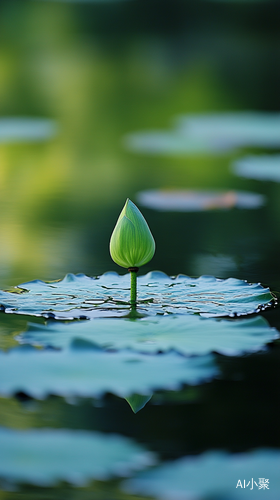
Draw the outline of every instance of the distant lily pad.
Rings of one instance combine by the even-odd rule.
[[[239,112],[186,115],[181,117],[177,120],[177,127],[181,134],[185,134],[188,137],[193,137],[199,140],[218,141],[229,146],[252,146],[272,148],[279,148],[280,144],[280,113],[250,112]]]
[[[43,399],[51,394],[67,397],[101,397],[107,392],[125,398],[134,394],[145,395],[151,395],[153,391],[158,389],[177,390],[184,384],[194,385],[209,380],[218,375],[218,370],[212,356],[203,356],[187,359],[175,353],[171,353],[154,356],[128,352],[108,352],[93,350],[89,344],[82,349],[73,348],[65,351],[40,351],[33,349],[29,352],[22,348],[14,349],[8,353],[0,353],[0,395],[9,396],[19,392],[23,392],[37,399]]]
[[[164,190],[156,189],[143,191],[138,193],[137,198],[139,203],[144,206],[161,211],[176,211],[180,212],[205,211],[221,209],[241,208],[252,209],[258,208],[264,205],[266,198],[262,195],[249,192],[235,191],[214,191],[176,190]]]
[[[54,120],[40,118],[18,117],[7,117],[5,118],[0,118],[0,143],[29,142],[42,141],[52,139],[57,133],[57,126]]]
[[[161,130],[152,130],[135,132],[125,135],[123,142],[125,147],[129,150],[140,153],[173,156],[177,155],[218,154],[226,153],[236,147],[249,146],[276,148],[280,147],[280,113],[242,112],[233,112],[229,113],[191,114],[181,116],[176,119],[174,127],[167,131]]]
[[[120,275],[113,272],[109,272],[93,279],[83,274],[67,274],[63,280],[54,282],[45,282],[38,280],[24,283],[9,291],[0,291],[0,303],[5,313],[13,313],[49,317],[53,317],[57,319],[89,318],[128,315],[130,310],[130,274]],[[138,277],[138,296],[139,304],[138,311],[146,315],[152,315],[169,313],[184,314],[190,314],[197,313],[209,316],[222,316],[245,315],[261,311],[274,303],[274,298],[269,289],[263,287],[259,284],[250,284],[245,281],[233,278],[224,279],[218,279],[212,276],[202,276],[198,278],[191,278],[185,275],[170,277],[158,270]]]
[[[206,138],[201,139],[198,137],[187,136],[179,130],[174,129],[169,131],[159,130],[141,131],[128,134],[124,137],[123,142],[125,148],[131,151],[141,153],[153,155],[172,156],[182,156],[198,154],[214,154],[226,152],[232,147],[221,142],[210,140]]]
[[[262,317],[256,317],[233,321],[223,320],[205,319],[195,315],[167,316],[156,316],[135,320],[123,318],[96,319],[92,321],[82,321],[66,324],[59,322],[52,322],[47,325],[34,324],[29,326],[27,332],[22,333],[18,338],[21,342],[35,345],[50,346],[57,348],[68,348],[72,341],[77,338],[93,342],[107,349],[131,349],[138,352],[153,353],[164,351],[175,350],[185,355],[204,355],[213,351],[228,355],[237,355],[246,352],[253,352],[259,350],[267,343],[279,337],[277,330],[270,327]]]
[[[251,178],[259,180],[264,180],[280,182],[280,155],[262,155],[258,156],[250,156],[240,159],[233,163],[232,168],[234,173],[239,176]]]
[[[10,482],[21,482],[43,486],[51,486],[63,480],[76,485],[83,485],[92,480],[106,480],[116,477],[126,477],[136,470],[142,469],[155,463],[156,458],[154,454],[150,452],[130,439],[119,435],[102,434],[97,432],[77,431],[62,429],[43,429],[19,431],[1,427],[0,432],[1,449],[0,468],[0,478]]]
[[[209,452],[199,456],[182,458],[176,461],[161,465],[149,471],[141,473],[136,477],[126,480],[123,484],[124,490],[130,493],[139,494],[163,500],[206,500],[210,499],[235,500],[249,498],[254,500],[263,497],[270,500],[275,500],[279,499],[280,483],[280,450],[267,449],[233,455],[223,452]]]

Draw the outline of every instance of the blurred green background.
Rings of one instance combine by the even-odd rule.
[[[156,256],[142,271],[159,269],[169,274],[185,273],[190,275],[211,274],[222,277],[234,276],[279,286],[279,258],[280,186],[276,183],[255,181],[234,176],[229,169],[231,160],[256,151],[251,148],[221,154],[205,154],[168,156],[146,155],[126,150],[122,141],[125,134],[139,130],[168,129],[178,114],[251,110],[279,111],[279,16],[279,2],[229,2],[174,0],[137,0],[110,2],[70,2],[39,0],[0,0],[0,117],[37,117],[55,120],[58,133],[44,141],[0,141],[0,283],[2,287],[34,279],[52,280],[61,278],[68,272],[97,275],[109,270],[125,272],[111,261],[108,248],[111,232],[127,197],[137,203],[137,193],[143,189],[166,188],[245,190],[265,194],[267,202],[264,208],[253,210],[228,209],[193,213],[158,212],[139,206],[149,224],[157,244]]]

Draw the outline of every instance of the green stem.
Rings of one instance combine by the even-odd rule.
[[[137,294],[137,273],[138,269],[137,267],[133,267],[128,269],[131,274],[131,301],[130,301],[132,308],[136,308]]]

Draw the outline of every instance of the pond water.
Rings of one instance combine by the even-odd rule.
[[[170,384],[148,382],[136,402],[132,393],[99,388],[93,398],[80,388],[74,395],[69,388],[57,392],[51,384],[42,400],[24,390],[3,389],[0,395],[0,427],[14,431],[29,430],[31,442],[46,438],[33,433],[35,429],[65,430],[66,434],[58,434],[71,454],[81,445],[79,431],[121,436],[115,456],[104,453],[104,470],[95,482],[86,467],[75,472],[72,462],[57,476],[40,457],[38,471],[35,461],[16,486],[10,476],[1,469],[0,500],[27,499],[110,499],[163,498],[163,493],[148,476],[123,486],[119,476],[127,476],[129,468],[111,465],[118,460],[131,461],[125,446],[133,453],[132,470],[196,455],[202,457],[201,474],[210,475],[213,471],[203,453],[222,451],[232,458],[234,452],[244,452],[249,461],[252,450],[280,448],[279,416],[280,348],[278,333],[280,320],[276,297],[280,291],[280,189],[278,168],[280,148],[279,111],[279,7],[275,2],[167,1],[85,1],[1,0],[0,11],[0,290],[7,291],[24,282],[61,280],[69,273],[94,277],[108,272],[127,273],[113,262],[109,253],[109,240],[119,214],[128,197],[135,202],[147,220],[157,245],[154,258],[139,270],[143,283],[151,271],[160,271],[168,276],[187,275],[195,282],[202,275],[241,280],[244,287],[253,282],[258,290],[270,289],[264,311],[250,295],[251,306],[244,313],[253,330],[238,332],[242,342],[231,354],[210,342],[209,374],[202,377],[199,371],[194,385],[184,376],[178,387],[175,369],[170,365]],[[50,355],[61,348],[58,337],[66,332],[64,323],[56,330],[56,318],[49,322],[40,315],[30,318],[31,309],[15,314],[0,313],[0,354],[5,357],[25,339],[36,338]],[[261,474],[272,481],[267,498],[280,498],[274,468],[280,457],[272,455],[268,458],[270,477],[262,450],[252,460],[259,460],[264,469],[245,465],[243,476],[234,478],[227,471],[228,488],[219,493],[226,500],[243,489],[236,489],[237,480],[258,481]],[[148,290],[142,298],[151,302],[139,312],[144,315],[172,314],[168,300],[175,300],[177,289],[170,287],[162,302]],[[3,432],[3,442],[17,452],[15,435]],[[81,307],[93,309],[103,303],[99,296]],[[252,341],[258,334],[258,316],[265,340]],[[214,492],[210,489],[195,492],[201,500]],[[185,296],[175,314],[186,314]],[[223,323],[218,319],[216,336],[223,336]],[[190,330],[194,332],[199,317],[192,315]],[[175,499],[174,490],[167,485],[168,498]],[[73,353],[65,353],[65,371]],[[187,499],[186,485],[182,483],[180,492]],[[92,322],[102,314],[89,314]],[[94,348],[75,344],[73,349]],[[226,324],[225,336],[234,330]],[[160,367],[147,369],[156,372],[166,370]],[[228,301],[222,291],[219,302]],[[116,313],[111,302],[106,308]],[[140,459],[141,452],[152,460]],[[135,408],[143,408],[135,414],[129,405]],[[89,451],[88,460],[97,460]],[[153,345],[154,339],[149,337],[147,345]],[[195,308],[190,312],[210,311]],[[127,312],[127,302],[120,316]]]

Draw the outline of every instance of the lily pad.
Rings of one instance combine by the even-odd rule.
[[[40,351],[33,349],[29,352],[21,348],[15,348],[8,353],[0,353],[0,395],[7,396],[22,392],[38,399],[43,399],[51,394],[67,397],[101,397],[107,392],[125,398],[134,394],[151,395],[154,390],[160,389],[177,390],[184,384],[194,385],[209,380],[218,375],[218,370],[211,355],[187,359],[175,353],[170,353],[159,356],[154,356],[128,352],[110,352],[96,351],[85,345],[83,349],[71,349],[60,352],[56,351]]]
[[[180,117],[177,121],[177,126],[181,134],[185,134],[188,137],[193,137],[199,140],[218,141],[229,146],[252,146],[272,148],[279,148],[280,144],[280,113],[250,112],[239,112],[193,115],[187,115]]]
[[[233,163],[232,168],[234,173],[239,176],[251,178],[259,180],[264,180],[280,182],[280,155],[262,155],[258,156],[257,155],[253,156],[250,156],[240,159]]]
[[[30,325],[27,331],[17,337],[22,343],[28,343],[39,346],[51,346],[57,348],[68,348],[72,341],[77,338],[93,342],[106,349],[131,349],[135,351],[148,353],[165,352],[173,349],[185,355],[204,355],[214,351],[227,355],[237,355],[247,352],[253,352],[262,349],[265,344],[279,337],[277,330],[270,327],[264,318],[260,317],[231,321],[223,320],[205,319],[195,315],[167,316],[156,316],[135,320],[123,318],[96,319],[92,321],[82,321],[66,324],[59,322],[52,322],[47,325]]]
[[[156,189],[143,191],[138,193],[137,198],[139,203],[144,206],[161,211],[175,211],[182,212],[205,211],[221,209],[222,210],[234,208],[253,209],[263,206],[266,198],[262,195],[249,192],[235,191],[210,191],[202,190],[198,191],[194,190],[164,190]]]
[[[123,142],[124,145],[127,150],[135,152],[153,155],[172,156],[185,156],[197,154],[214,154],[226,152],[232,147],[219,141],[208,140],[207,138],[200,139],[199,137],[188,136],[177,129],[168,131],[160,130],[141,131],[128,134],[124,137]]]
[[[63,280],[52,282],[44,282],[40,280],[36,280],[24,283],[8,291],[0,291],[0,303],[4,312],[38,316],[51,317],[58,319],[90,318],[128,315],[130,310],[130,274],[120,275],[113,272],[109,272],[93,279],[83,274],[67,274]],[[274,298],[269,289],[262,287],[259,283],[251,284],[235,278],[219,279],[212,276],[202,276],[198,278],[192,278],[185,275],[170,277],[164,273],[155,271],[138,277],[138,297],[139,301],[138,312],[147,315],[152,315],[170,313],[184,314],[197,313],[209,316],[239,316],[258,312],[274,304]]]
[[[130,439],[119,435],[102,434],[97,432],[77,431],[62,429],[43,429],[19,431],[1,427],[0,432],[1,449],[0,468],[0,478],[10,482],[22,482],[45,486],[53,485],[63,480],[76,485],[83,485],[92,480],[107,480],[117,476],[126,477],[136,470],[142,469],[155,463],[156,458],[154,454],[150,452]]]
[[[155,130],[141,131],[128,134],[125,136],[123,142],[126,149],[140,153],[160,155],[176,156],[202,154],[223,154],[237,147],[244,146],[252,146],[274,148],[279,148],[280,144],[280,113],[242,112],[234,112],[230,113],[192,114],[182,116],[176,119],[174,127],[167,131],[161,130]]]
[[[57,126],[54,120],[40,118],[18,117],[7,117],[5,118],[0,118],[0,143],[28,142],[43,141],[53,138],[57,133]]]
[[[149,496],[164,500],[206,500],[210,499],[235,500],[247,498],[258,499],[262,496],[270,500],[278,500],[280,488],[280,450],[267,449],[233,455],[222,452],[209,452],[199,456],[182,458],[176,461],[164,464],[153,469],[139,474],[138,477],[126,480],[123,485],[124,490],[131,493]]]

